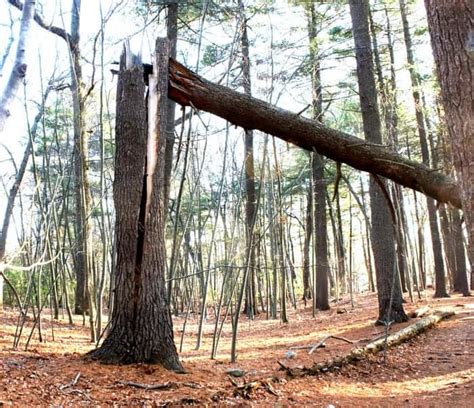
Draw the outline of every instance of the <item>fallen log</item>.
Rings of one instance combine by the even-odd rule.
[[[420,163],[409,160],[382,145],[370,143],[349,134],[332,129],[319,122],[302,117],[296,113],[281,109],[263,101],[210,82],[199,76],[171,58],[169,64],[169,79],[168,96],[182,106],[188,106],[214,114],[242,128],[259,130],[310,151],[316,150],[321,154],[340,163],[345,163],[352,167],[388,178],[402,185],[421,192],[441,202],[449,203],[461,209],[461,196],[459,187],[453,179]]]
[[[278,361],[279,366],[291,377],[307,375],[315,375],[329,371],[359,361],[366,356],[382,350],[386,347],[389,348],[407,341],[412,338],[435,325],[442,320],[451,317],[456,313],[452,310],[438,310],[432,314],[419,320],[415,323],[404,328],[390,335],[385,340],[385,336],[369,343],[363,347],[354,348],[350,353],[344,356],[340,356],[324,362],[316,363],[312,367],[292,368],[288,367]]]

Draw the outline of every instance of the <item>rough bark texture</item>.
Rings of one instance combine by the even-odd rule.
[[[470,295],[469,286],[466,273],[467,269],[462,228],[462,224],[459,210],[450,208],[451,220],[452,235],[454,250],[454,257],[455,263],[453,273],[454,277],[453,286],[454,290],[459,292],[466,296]]]
[[[378,184],[372,176],[369,188],[371,215],[371,234],[377,282],[379,307],[379,321],[387,322],[391,321],[402,322],[408,319],[403,309],[403,300],[397,272],[395,252],[395,238],[393,222],[387,201],[380,185],[385,181],[380,179]],[[378,111],[377,98],[368,21],[369,4],[367,0],[360,1],[350,0],[350,5],[357,66],[357,73],[364,132],[367,141],[374,143],[381,143],[382,139],[380,116]]]
[[[329,310],[328,284],[329,270],[327,239],[326,199],[326,187],[324,177],[324,160],[322,156],[315,152],[313,155],[313,178],[315,199],[314,197],[315,241],[316,267],[316,295],[315,304],[317,309],[322,310]]]
[[[474,174],[474,63],[474,8],[472,0],[425,0],[432,46],[440,83],[447,127],[453,158],[461,189],[463,211],[468,235],[468,257],[470,261],[471,281],[471,289],[474,282],[474,190],[473,186]]]
[[[246,129],[256,129],[265,132],[310,151],[316,148],[320,154],[339,162],[347,164],[355,168],[377,174],[389,178],[398,183],[426,194],[442,202],[448,202],[460,208],[460,191],[454,180],[422,164],[412,161],[392,152],[379,143],[372,143],[325,126],[315,121],[301,117],[297,114],[278,108],[258,99],[233,91],[226,87],[211,83],[195,74],[174,60],[170,60],[170,77],[169,96],[183,106],[191,106],[212,113]]]
[[[329,295],[328,291],[329,271],[327,227],[326,200],[326,183],[324,171],[325,159],[313,148],[312,159],[313,184],[314,198],[314,235],[316,262],[315,303],[316,308],[320,310],[329,310]],[[311,77],[312,87],[312,115],[314,119],[321,122],[323,115],[323,107],[321,74],[319,57],[317,47],[318,18],[314,4],[310,4],[308,8],[308,31],[310,52],[310,56],[312,67]]]
[[[116,233],[117,251],[115,299],[110,330],[102,346],[90,353],[91,357],[107,363],[158,363],[169,369],[182,370],[174,343],[171,315],[167,301],[165,285],[164,209],[163,205],[165,132],[162,118],[166,118],[166,109],[167,77],[158,73],[167,73],[167,44],[157,43],[158,64],[154,66],[159,75],[150,77],[149,116],[150,120],[147,139],[147,106],[144,100],[145,90],[143,71],[130,54],[122,57],[117,93],[116,152],[114,191],[114,200],[116,211]]]

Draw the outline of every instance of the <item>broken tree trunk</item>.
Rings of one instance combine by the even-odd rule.
[[[402,156],[390,151],[382,145],[367,142],[354,136],[327,127],[320,123],[279,108],[260,100],[205,80],[174,60],[170,59],[168,96],[180,104],[209,112],[245,129],[256,129],[272,135],[310,151],[316,150],[320,153],[338,162],[345,163],[357,169],[380,175],[405,186],[421,192],[441,202],[447,202],[461,209],[461,197],[458,185],[449,177],[422,164],[407,159]]]
[[[170,50],[167,40],[158,40],[156,46],[157,58],[154,69],[155,74],[149,77],[149,94],[146,101],[142,65],[138,58],[131,53],[127,44],[121,59],[119,79],[117,87],[116,150],[114,189],[114,200],[116,211],[116,230],[117,260],[115,264],[115,293],[110,328],[102,345],[88,354],[90,358],[113,364],[144,363],[160,364],[166,368],[178,371],[183,371],[174,343],[171,314],[166,298],[165,274],[164,209],[163,203],[165,135],[163,118],[166,118],[167,73],[166,56]]]
[[[435,325],[442,320],[450,317],[454,315],[454,310],[439,310],[428,316],[421,319],[415,323],[408,326],[387,337],[383,337],[371,342],[365,346],[354,348],[348,355],[337,357],[326,362],[316,363],[312,366],[308,368],[307,367],[294,369],[285,366],[280,362],[277,363],[291,376],[310,375],[315,375],[326,372],[332,369],[339,368],[343,366],[360,360],[369,354],[373,354],[384,349],[385,347],[389,348],[407,341],[431,327]]]

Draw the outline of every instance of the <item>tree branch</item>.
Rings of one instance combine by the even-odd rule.
[[[69,44],[73,44],[72,38],[69,33],[68,33],[62,28],[48,24],[44,20],[42,16],[35,12],[34,19],[37,24],[41,27],[50,32],[60,37],[64,40]],[[23,10],[23,4],[18,0],[8,0],[9,4],[15,7],[21,11]]]

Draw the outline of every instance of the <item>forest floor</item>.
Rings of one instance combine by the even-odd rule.
[[[347,299],[332,304],[331,310],[317,313],[313,319],[310,305],[290,311],[288,324],[266,320],[263,313],[251,322],[242,316],[239,331],[237,364],[229,363],[230,341],[230,324],[224,326],[217,358],[210,360],[213,321],[206,323],[201,350],[196,352],[197,316],[188,321],[181,356],[187,374],[174,374],[154,365],[111,366],[83,360],[82,356],[93,347],[88,340],[88,329],[82,326],[82,318],[77,315],[77,323],[72,326],[63,321],[53,322],[45,316],[42,323],[43,342],[39,342],[36,330],[26,352],[25,344],[32,327],[31,322],[25,327],[18,350],[11,350],[18,313],[5,309],[0,316],[0,406],[78,407],[83,406],[260,406],[283,407],[287,406],[348,407],[473,407],[474,401],[474,299],[457,295],[444,299],[432,299],[432,291],[426,291],[421,300],[404,305],[407,313],[426,305],[435,308],[450,306],[455,308],[456,315],[409,341],[389,350],[384,364],[383,353],[375,354],[355,364],[316,376],[290,378],[280,368],[278,361],[289,367],[306,367],[349,352],[352,348],[363,343],[350,344],[336,339],[327,340],[326,346],[309,354],[307,349],[294,349],[296,356],[289,360],[284,356],[291,347],[314,345],[329,334],[353,340],[372,339],[383,333],[383,327],[374,325],[377,311],[375,294],[356,296],[354,310]],[[176,343],[179,347],[184,318],[179,317],[174,319]],[[169,389],[150,390],[135,387],[131,383],[152,385],[165,384]],[[244,377],[231,379],[226,370],[238,368],[248,372]],[[255,389],[239,390],[236,385],[262,380]],[[411,318],[409,323],[392,326],[391,333],[416,320]]]

